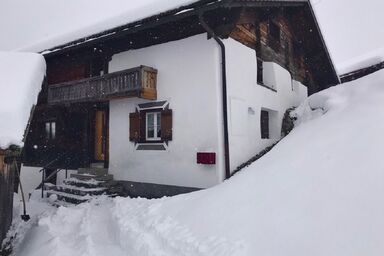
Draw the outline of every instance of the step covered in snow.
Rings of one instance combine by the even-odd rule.
[[[98,176],[103,176],[108,174],[108,169],[104,168],[99,168],[95,167],[93,168],[79,168],[78,170],[78,174],[88,174]]]
[[[70,179],[66,179],[62,182],[66,185],[75,186],[86,188],[93,188],[104,187],[106,182],[104,181],[97,180],[93,179],[86,180],[82,180],[75,178],[68,178]]]
[[[93,198],[91,197],[93,196],[87,195],[83,196],[70,194],[68,193],[53,190],[49,190],[45,192],[47,193],[47,197],[52,200],[52,196],[57,196],[57,200],[55,200],[56,203],[57,201],[58,200],[73,204],[78,204],[86,202]]]
[[[51,190],[68,193],[70,194],[83,196],[88,195],[100,195],[106,193],[107,189],[108,188],[102,187],[89,188],[78,186],[76,186],[64,184],[65,185],[59,185],[55,186],[50,189]]]
[[[87,174],[83,173],[85,174],[71,174],[70,176],[71,178],[75,178],[81,180],[91,180],[93,179],[99,181],[108,181],[113,180],[113,175],[108,174],[104,175],[97,175]]]

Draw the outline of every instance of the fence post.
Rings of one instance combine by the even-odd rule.
[[[15,175],[12,165],[6,163],[6,152],[0,149],[0,250],[1,248],[1,243],[5,237],[10,226],[12,222],[13,208],[14,178]]]

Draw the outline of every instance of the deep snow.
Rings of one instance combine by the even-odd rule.
[[[33,53],[0,52],[0,139],[0,148],[6,148],[10,143],[21,145],[25,129],[29,119],[31,108],[37,101],[37,96],[41,89],[42,82],[45,75],[45,60],[41,55]]]
[[[255,163],[226,182],[213,188],[185,195],[155,200],[121,198],[111,199],[103,198],[72,208],[61,208],[50,213],[45,212],[27,233],[25,241],[16,247],[16,256],[79,255],[168,255],[241,255],[348,256],[361,255],[380,256],[384,255],[384,160],[382,153],[384,122],[384,70],[368,77],[314,94],[296,111],[297,127],[269,153]]]

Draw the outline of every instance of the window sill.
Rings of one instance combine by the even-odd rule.
[[[136,148],[136,150],[141,151],[165,151],[166,149],[166,147],[163,142],[146,142],[144,143],[139,143]]]
[[[261,83],[256,83],[259,85],[274,92],[277,92],[277,90],[266,85]]]

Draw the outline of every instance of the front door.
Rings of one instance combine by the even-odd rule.
[[[108,146],[109,142],[108,139],[109,135],[108,128],[108,118],[107,111],[105,110],[96,110],[95,115],[94,130],[94,134],[95,138],[94,139],[94,157],[96,162],[107,162],[108,160]]]

